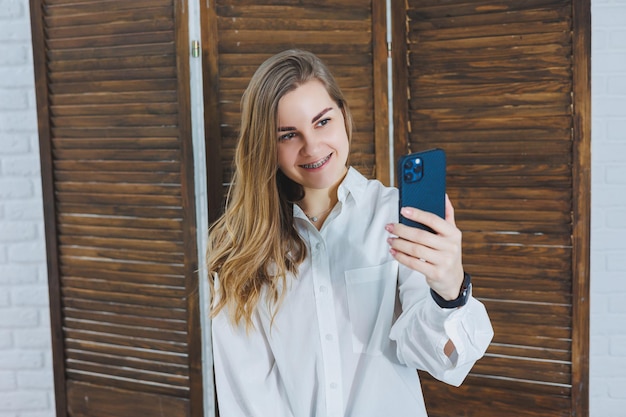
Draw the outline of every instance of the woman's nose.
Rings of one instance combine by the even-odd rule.
[[[303,141],[303,145],[301,151],[306,155],[316,155],[316,150],[319,146],[319,141],[314,135],[307,133],[303,133],[302,136]]]

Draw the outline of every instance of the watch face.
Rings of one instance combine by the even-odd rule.
[[[462,296],[463,297],[467,297],[469,295],[472,284],[470,283],[467,287],[463,289]]]

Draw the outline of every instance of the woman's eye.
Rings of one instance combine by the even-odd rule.
[[[294,136],[295,138],[295,132],[290,132],[283,135],[279,136],[279,141],[286,141],[292,139]]]
[[[317,124],[319,126],[325,126],[330,120],[330,118],[328,118],[320,120]]]

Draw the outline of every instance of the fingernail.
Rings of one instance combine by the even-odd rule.
[[[413,211],[411,208],[407,207],[403,207],[401,210],[401,214],[405,216],[408,216],[412,215]]]
[[[390,245],[392,245],[393,241],[392,238],[387,238],[387,243]]]
[[[391,248],[389,251],[390,254],[394,257],[396,256],[397,252],[395,249]]]
[[[385,226],[385,230],[389,232],[392,232],[393,230],[393,226],[392,224],[388,224]]]

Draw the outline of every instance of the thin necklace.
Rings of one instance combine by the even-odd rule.
[[[321,216],[325,214],[330,211],[333,207],[332,205],[331,207],[330,207],[322,212],[312,216],[310,216],[306,213],[304,214],[308,217],[310,221],[314,223],[318,221],[320,216]]]

